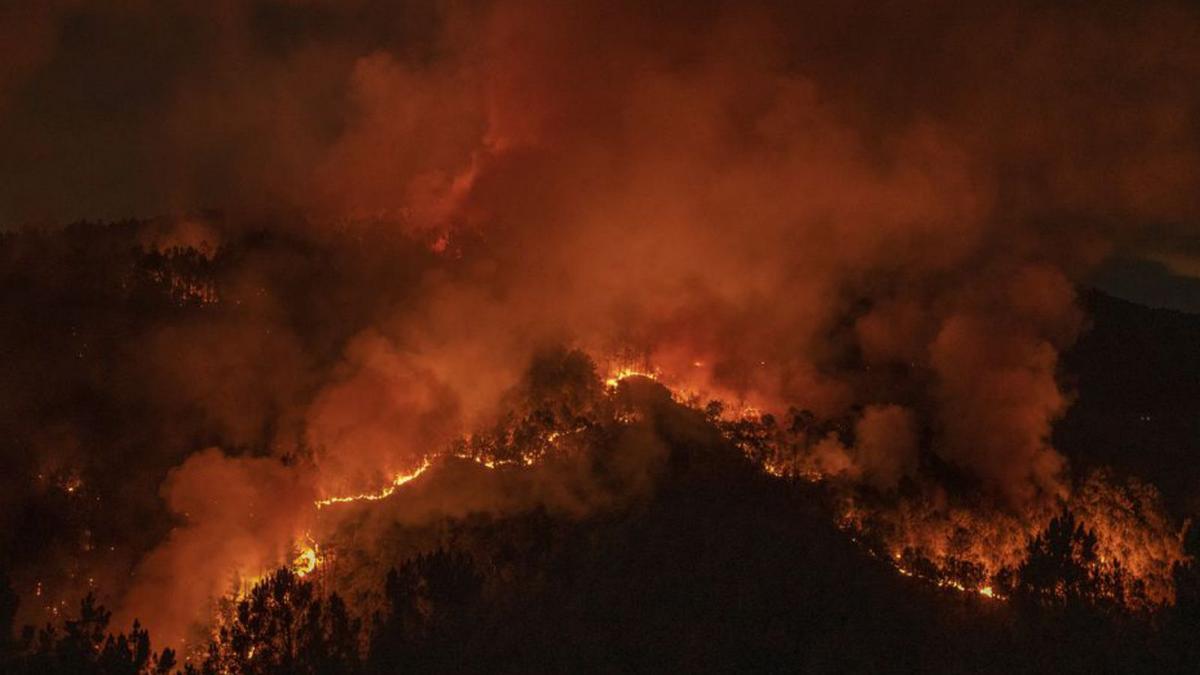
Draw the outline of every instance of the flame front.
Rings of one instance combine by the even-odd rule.
[[[363,501],[376,501],[388,498],[400,487],[417,478],[430,468],[432,464],[431,459],[427,458],[412,472],[395,475],[390,483],[379,491],[347,496],[331,497],[315,501],[315,506],[319,509],[335,504]]]

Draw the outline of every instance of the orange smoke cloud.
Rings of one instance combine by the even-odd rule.
[[[320,393],[310,408],[306,420],[307,442],[314,450],[314,462],[323,490],[332,494],[346,493],[359,486],[377,483],[392,475],[419,465],[423,458],[446,445],[458,429],[456,412],[457,398],[428,371],[414,364],[377,334],[366,334],[355,339],[348,348],[344,371]]]
[[[183,640],[203,634],[214,600],[234,590],[239,579],[244,583],[272,570],[287,557],[295,537],[308,528],[314,493],[298,474],[270,458],[231,458],[214,447],[195,454],[169,474],[161,490],[171,512],[181,520],[162,545],[148,555],[135,569],[132,588],[122,601],[122,617],[127,623],[138,617],[157,632],[165,644],[178,644]]]

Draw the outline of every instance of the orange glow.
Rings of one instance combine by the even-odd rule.
[[[319,554],[319,547],[310,537],[306,535],[307,544],[302,549],[298,556],[294,559],[291,566],[294,573],[299,577],[304,577],[315,571],[321,562],[321,558]]]
[[[611,371],[605,380],[605,386],[611,389],[617,387],[622,380],[632,377],[643,377],[657,381],[659,378],[659,374],[657,370],[626,365],[617,368]]]

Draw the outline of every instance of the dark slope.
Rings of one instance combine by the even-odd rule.
[[[1067,455],[1078,470],[1107,465],[1153,483],[1162,491],[1178,516],[1195,513],[1200,505],[1196,493],[1200,483],[1200,315],[1145,307],[1093,291],[1083,297],[1091,325],[1071,350],[1062,355],[1063,380],[1076,396],[1073,406],[1055,428],[1055,445]]]
[[[558,516],[540,508],[515,514],[467,517],[419,527],[396,524],[379,537],[385,554],[377,554],[377,564],[403,567],[416,552],[444,546],[467,553],[485,580],[480,596],[456,609],[471,619],[452,622],[455,636],[412,644],[383,629],[374,638],[392,647],[379,672],[1103,672],[1160,672],[1171,667],[1172,654],[1156,654],[1146,624],[1077,607],[1062,613],[1018,602],[990,600],[905,577],[836,527],[822,486],[767,476],[748,463],[739,450],[717,436],[698,413],[672,403],[663,392],[644,410],[646,426],[669,452],[652,490],[627,504],[581,517]],[[461,467],[438,470],[386,507],[398,516],[419,507],[423,491],[433,493]],[[601,444],[593,461],[601,467],[609,450]],[[378,508],[363,511],[367,519],[381,518]],[[376,532],[379,522],[352,528]]]

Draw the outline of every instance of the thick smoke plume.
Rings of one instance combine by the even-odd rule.
[[[161,494],[178,522],[134,567],[122,608],[167,635],[181,635],[196,616],[156,616],[152,598],[167,594],[200,613],[232,572],[250,575],[287,559],[289,546],[313,526],[313,500],[377,489],[465,435],[490,426],[535,353],[557,343],[578,346],[602,363],[632,354],[674,389],[781,416],[792,406],[823,419],[847,419],[849,433],[816,437],[792,468],[851,479],[888,494],[934,460],[971,486],[972,499],[1025,534],[1072,495],[1069,468],[1048,438],[1073,396],[1058,381],[1058,355],[1086,326],[1074,290],[1111,250],[1140,245],[1164,228],[1177,234],[1200,215],[1197,129],[1200,19],[1194,9],[1168,4],[967,9],[954,2],[890,8],[724,3],[505,2],[424,4],[228,2],[208,9],[136,3],[110,11],[78,7],[41,10],[15,69],[0,80],[0,136],[14,141],[0,172],[28,162],[32,171],[0,191],[7,219],[61,218],[37,152],[70,157],[85,150],[119,158],[101,194],[80,186],[75,203],[92,215],[224,208],[228,217],[144,229],[139,240],[148,252],[193,245],[217,271],[217,286],[176,292],[213,306],[197,317],[168,319],[133,337],[126,386],[170,415],[196,451],[168,472]],[[139,153],[57,139],[14,91],[43,86],[50,101],[80,56],[66,38],[179,24],[187,39],[149,45],[165,58],[146,72],[155,86],[127,120],[84,125],[133,139]],[[264,228],[285,245],[246,247],[235,260],[215,254],[223,244]],[[325,279],[295,272],[319,261],[333,270]],[[930,511],[949,512],[938,487]],[[124,64],[123,45],[104,56]]]

